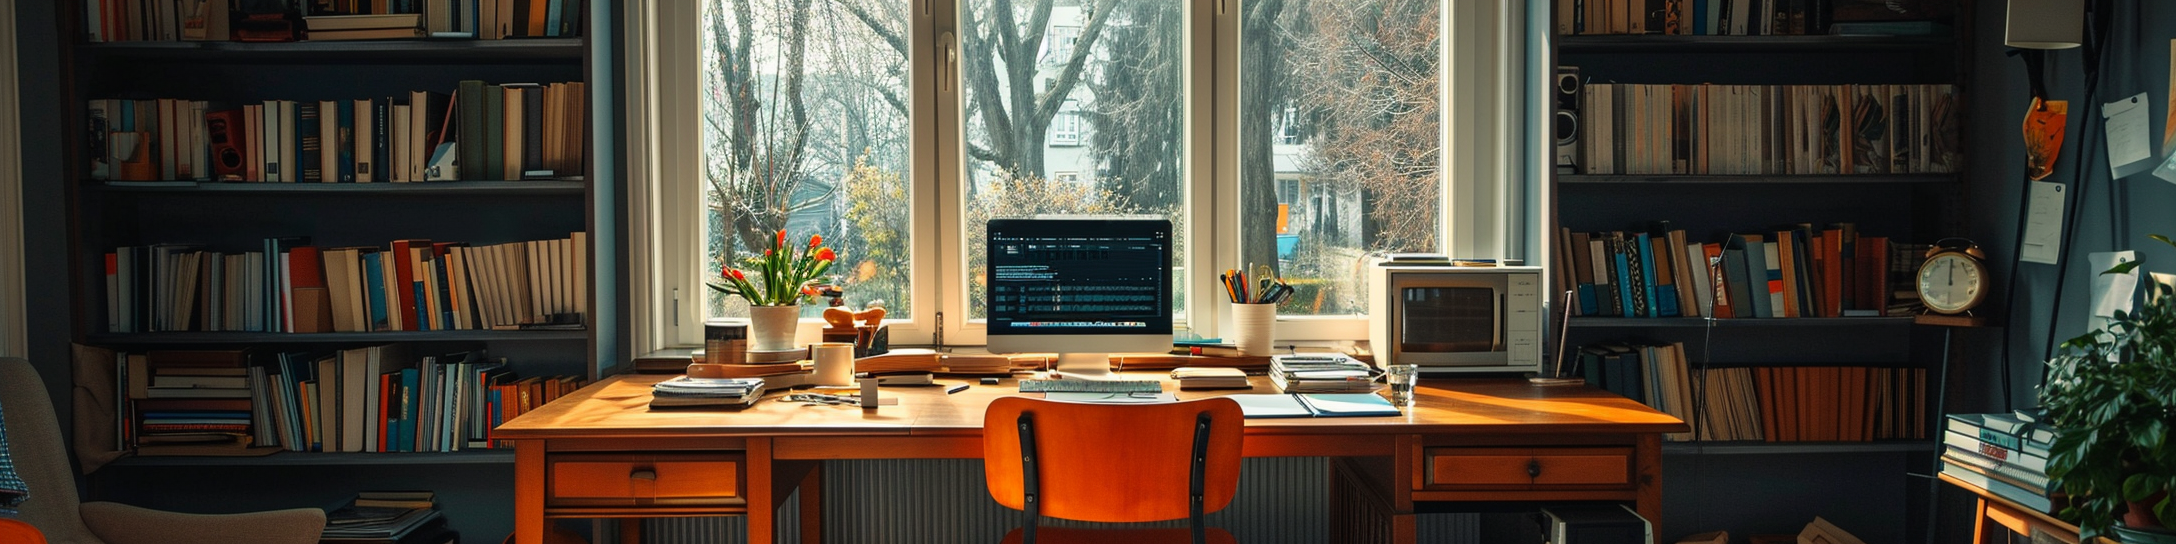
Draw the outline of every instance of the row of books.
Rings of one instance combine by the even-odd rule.
[[[1705,175],[1896,174],[1956,172],[1962,164],[1957,95],[1953,85],[1693,85],[1596,83],[1584,86],[1579,99],[1583,127],[1578,136],[1575,171],[1586,174]]]
[[[428,452],[497,447],[490,440],[490,428],[582,386],[579,376],[519,377],[503,359],[488,360],[480,349],[433,356],[416,356],[407,346],[398,344],[331,351],[284,352],[260,356],[251,350],[154,351],[122,354],[119,374],[128,416],[118,430],[122,443],[137,447],[162,444],[223,444],[279,447],[291,451],[352,452]]]
[[[523,83],[493,85],[473,80],[461,82],[453,94],[415,90],[404,96],[324,101],[273,100],[237,105],[185,99],[97,99],[88,101],[90,177],[95,180],[147,181],[178,180],[237,182],[410,182],[580,178],[585,171],[586,85],[581,82],[541,84]]]
[[[159,41],[245,41],[274,42],[329,39],[313,25],[308,34],[298,34],[288,17],[299,13],[306,21],[320,16],[405,15],[411,37],[500,39],[507,38],[579,37],[587,13],[586,0],[311,0],[295,2],[295,11],[283,9],[264,10],[245,0],[84,0],[83,5],[86,40],[90,42]]]
[[[1836,367],[1809,366],[1690,368],[1683,344],[1602,343],[1582,346],[1578,353],[1579,369],[1589,384],[1616,393],[1693,423],[1693,432],[1668,434],[1664,438],[1677,441],[1860,441],[1918,438],[1925,436],[1925,369],[1913,368]]]
[[[1669,229],[1666,222],[1658,222],[1645,232],[1574,232],[1567,228],[1559,230],[1559,261],[1570,265],[1555,268],[1558,284],[1573,286],[1576,302],[1570,310],[1581,316],[1757,318],[1906,316],[1916,305],[1916,296],[1900,296],[1897,289],[1909,290],[1913,264],[1926,245],[1894,243],[1885,237],[1860,235],[1853,224],[1841,223],[1820,230],[1804,223],[1761,233],[1732,233],[1720,242],[1692,242],[1683,230]]]
[[[306,238],[265,239],[263,250],[230,254],[183,244],[120,247],[105,256],[108,330],[113,333],[200,331],[292,332],[297,333],[463,330],[580,329],[587,319],[586,233],[575,232],[569,238],[473,246],[464,243],[409,239],[392,241],[389,247],[312,247]]]
[[[1871,2],[1820,0],[1556,0],[1555,27],[1558,35],[1625,34],[1705,35],[1798,35],[1844,33],[1853,25],[1887,19],[1948,17],[1950,9],[1932,5],[1949,3],[1945,1],[1908,2]],[[1932,21],[1908,21],[1915,23],[1928,23]]]
[[[1942,473],[1974,485],[2024,506],[2053,514],[2062,500],[2046,472],[2050,450],[2055,434],[2051,428],[2019,414],[1992,413],[1988,414],[1948,414],[1943,437]]]

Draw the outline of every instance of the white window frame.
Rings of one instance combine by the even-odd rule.
[[[626,0],[626,98],[631,300],[635,352],[700,344],[703,288],[700,199],[684,198],[701,190],[697,52],[699,3],[668,0]],[[1439,0],[1446,9],[1440,23],[1445,40],[1440,59],[1450,81],[1441,86],[1444,184],[1438,236],[1442,251],[1456,256],[1522,258],[1535,265],[1547,254],[1527,241],[1543,238],[1523,232],[1543,224],[1527,197],[1538,172],[1529,162],[1534,110],[1524,103],[1543,83],[1526,65],[1528,0]],[[963,243],[949,243],[964,230],[959,184],[967,160],[960,146],[962,97],[957,79],[957,12],[963,0],[898,0],[910,3],[910,184],[915,217],[911,230],[913,312],[889,317],[894,344],[981,345],[985,336],[981,323],[966,320]],[[1240,259],[1237,203],[1239,162],[1237,140],[1218,140],[1238,133],[1238,99],[1238,80],[1241,0],[1188,0],[1187,107],[1184,186],[1190,215],[1188,240],[1206,240],[1182,263],[1193,271],[1213,270]],[[1190,276],[1184,321],[1192,333],[1213,337],[1230,326],[1229,305],[1217,299],[1214,274],[1195,273]],[[1365,316],[1284,316],[1276,327],[1279,340],[1365,340],[1368,331]],[[821,323],[804,319],[799,339],[812,342]]]
[[[1069,99],[1054,118],[1050,128],[1050,146],[1078,147],[1086,145],[1087,129],[1086,119],[1080,115],[1076,102]]]

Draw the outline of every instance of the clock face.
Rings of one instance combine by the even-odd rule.
[[[1978,261],[1960,253],[1941,253],[1929,259],[1920,268],[1917,281],[1917,291],[1926,307],[1933,311],[1946,314],[1960,313],[1977,305],[1984,297],[1985,270]]]

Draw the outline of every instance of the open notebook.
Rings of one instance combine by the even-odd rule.
[[[1370,393],[1333,394],[1329,393],[1305,393],[1301,394],[1242,394],[1224,396],[1239,403],[1246,418],[1309,417],[1364,416],[1397,416],[1403,413],[1382,396]]]

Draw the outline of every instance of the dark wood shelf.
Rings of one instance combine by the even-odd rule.
[[[448,464],[513,464],[515,454],[510,450],[474,450],[455,452],[398,453],[361,453],[279,452],[264,456],[132,456],[115,461],[112,466],[137,467],[198,466],[270,467],[313,466],[399,465]]]
[[[1770,327],[1774,328],[1827,327],[1905,326],[1913,324],[1914,319],[1910,317],[1762,318],[1745,318],[1715,319],[1694,317],[1686,318],[1573,317],[1569,325],[1574,328],[1694,328],[1711,326],[1720,327]]]
[[[180,60],[191,62],[237,64],[292,61],[366,63],[456,63],[501,62],[578,63],[588,50],[581,38],[545,38],[491,40],[447,39],[276,42],[272,43],[178,41],[146,41],[79,44],[73,49],[86,59]]]
[[[1609,53],[1684,53],[1761,54],[1798,51],[1812,52],[1831,51],[1905,50],[1944,50],[1954,46],[1954,38],[1947,36],[1814,35],[1740,36],[1623,35],[1556,36],[1558,50],[1564,54]]]
[[[1662,446],[1663,454],[1670,455],[1702,454],[1709,455],[1813,454],[1890,453],[1933,452],[1936,446],[1929,440],[1882,440],[1869,442],[1774,442],[1752,441],[1692,442],[1665,442]]]
[[[1862,174],[1840,175],[1831,174],[1767,175],[1676,175],[1580,174],[1576,175],[1556,175],[1557,182],[1568,184],[1922,184],[1955,182],[1958,178],[1953,174]]]
[[[465,330],[461,331],[407,331],[385,332],[309,333],[208,332],[104,333],[89,335],[88,343],[111,346],[262,344],[363,344],[393,342],[466,342],[489,341],[579,341],[588,339],[588,330],[538,330],[516,331]]]
[[[475,181],[396,183],[228,183],[181,181],[129,182],[114,181],[92,182],[89,187],[103,191],[121,193],[233,193],[299,195],[412,195],[416,196],[459,195],[561,194],[580,195],[587,187],[587,182],[578,180],[554,181]]]

